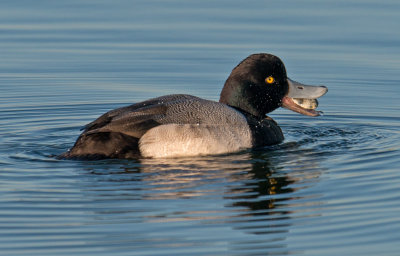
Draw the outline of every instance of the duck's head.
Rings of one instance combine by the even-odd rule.
[[[324,86],[314,86],[301,84],[292,80],[287,77],[285,66],[279,58],[273,55],[264,53],[250,55],[235,67],[226,81],[220,96],[220,102],[242,110],[258,117],[262,118],[268,113],[280,107],[283,107],[308,116],[318,116],[321,112],[314,110],[318,105],[316,98],[323,96],[329,90]]]

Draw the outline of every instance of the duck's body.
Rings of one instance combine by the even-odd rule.
[[[285,103],[283,99],[288,92],[286,72],[282,63],[277,57],[267,54],[260,54],[250,56],[235,68],[226,82],[219,102],[210,101],[189,95],[167,95],[113,110],[106,113],[87,125],[75,144],[69,151],[62,154],[59,158],[88,159],[150,157],[173,157],[217,154],[235,152],[243,149],[280,143],[284,138],[281,130],[275,121],[264,115]],[[315,110],[306,110],[314,115],[318,115]],[[266,82],[265,77],[275,80]],[[268,63],[273,65],[263,65],[262,61]],[[259,84],[260,76],[264,84]]]
[[[70,158],[96,159],[107,158],[158,157],[172,157],[217,154],[233,152],[265,144],[275,144],[283,141],[283,134],[278,125],[270,117],[259,120],[250,114],[244,113],[225,104],[203,99],[189,95],[167,95],[107,112],[91,123],[87,125],[72,149],[64,154],[63,157]]]

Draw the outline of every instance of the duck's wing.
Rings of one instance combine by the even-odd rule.
[[[134,115],[136,114],[138,120],[140,123],[140,119],[146,119],[144,114],[151,115],[162,114],[163,110],[159,106],[168,102],[178,102],[195,96],[185,95],[169,95],[151,99],[141,102],[133,104],[129,106],[118,108],[105,113],[95,120],[89,123],[83,127],[84,133],[87,132],[102,128],[106,126],[114,121],[130,114]],[[139,114],[142,113],[142,115]]]
[[[149,130],[173,119],[168,113],[173,109],[177,109],[183,107],[179,104],[189,101],[195,101],[200,98],[187,95],[169,95],[145,101],[128,106],[109,111],[101,116],[97,119],[85,126],[84,130],[75,143],[73,147],[66,152],[57,157],[61,159],[88,159],[121,158],[135,158],[140,155],[138,144],[140,138]]]
[[[137,138],[139,138],[150,129],[163,124],[219,124],[228,125],[242,124],[246,123],[245,117],[237,111],[224,104],[206,100],[190,95],[170,95],[160,97],[110,111],[101,116],[97,119],[86,126],[83,134],[87,135],[102,132],[116,132]]]

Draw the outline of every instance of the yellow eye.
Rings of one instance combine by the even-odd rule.
[[[266,78],[265,81],[267,84],[271,84],[275,82],[275,80],[273,76],[270,76]]]

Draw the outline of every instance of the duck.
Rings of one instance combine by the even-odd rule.
[[[116,109],[107,112],[85,126],[72,148],[58,156],[59,159],[95,160],[112,158],[121,159],[190,157],[194,156],[227,154],[255,148],[268,146],[281,143],[284,139],[282,130],[277,123],[267,114],[281,107],[294,111],[303,115],[315,117],[320,116],[322,112],[316,110],[318,103],[317,99],[325,94],[328,90],[326,86],[305,85],[288,78],[284,64],[280,58],[272,54],[266,53],[257,53],[249,56],[243,60],[232,70],[223,87],[218,102],[184,94],[174,94],[154,98]]]

